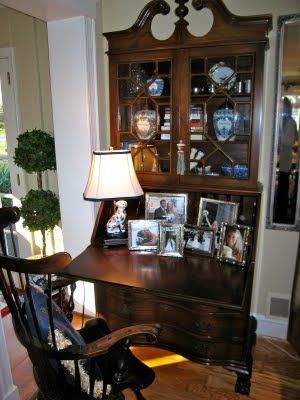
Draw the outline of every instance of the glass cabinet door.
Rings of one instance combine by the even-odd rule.
[[[188,175],[227,177],[233,179],[247,179],[249,174],[251,133],[254,54],[246,55],[236,55],[220,57],[194,57],[190,58],[190,88],[188,140]]]
[[[117,67],[118,83],[118,133],[121,148],[131,150],[135,168],[137,172],[148,173],[170,173],[171,167],[171,142],[173,134],[172,129],[171,76],[172,65],[170,60],[161,60],[157,61],[123,63],[119,63]]]

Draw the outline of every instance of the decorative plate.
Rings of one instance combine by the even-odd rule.
[[[162,94],[164,87],[164,81],[162,78],[158,78],[150,84],[148,88],[148,91],[149,95],[154,96],[159,96]],[[148,80],[147,83],[150,83],[151,81],[152,80]]]
[[[208,74],[217,84],[219,84],[223,85],[224,82],[230,77],[232,77],[226,83],[223,87],[227,90],[229,90],[233,87],[236,80],[236,75],[233,69],[228,66],[227,66],[225,62],[220,62],[211,67]]]

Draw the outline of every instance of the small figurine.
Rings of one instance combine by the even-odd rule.
[[[185,170],[184,151],[185,145],[181,139],[177,145],[178,150],[177,153],[177,174],[180,175],[184,175]]]
[[[114,203],[117,208],[117,209],[113,215],[111,216],[106,225],[107,235],[110,237],[122,237],[125,233],[125,228],[124,224],[126,219],[126,212],[125,210],[127,206],[127,202],[124,200],[118,200],[118,201]]]

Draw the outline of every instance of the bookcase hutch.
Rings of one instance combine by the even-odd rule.
[[[266,36],[271,24],[271,16],[265,15],[244,17],[233,15],[220,0],[193,0],[189,6],[197,10],[209,8],[213,15],[213,24],[210,31],[202,37],[193,36],[188,29],[186,0],[176,0],[176,14],[178,18],[173,34],[167,40],[158,40],[151,33],[151,22],[157,14],[167,14],[171,9],[165,0],[153,0],[145,6],[134,25],[126,30],[104,34],[108,41],[111,143],[115,149],[131,149],[135,169],[144,191],[188,194],[188,214],[187,223],[196,225],[200,198],[205,197],[239,203],[238,223],[253,227],[246,267],[240,267],[203,256],[186,255],[182,258],[160,257],[154,253],[131,252],[125,247],[103,249],[98,246],[111,210],[111,204],[104,202],[100,207],[92,238],[91,246],[74,261],[72,271],[79,271],[83,277],[96,283],[96,308],[107,320],[113,329],[136,323],[160,323],[162,329],[157,345],[179,353],[194,361],[221,365],[237,373],[236,391],[248,395],[250,388],[252,362],[251,349],[255,335],[255,320],[250,315],[250,307],[259,215],[261,188],[258,182],[259,141],[261,130],[264,53],[269,41]],[[143,219],[145,210],[143,200],[129,201],[128,219]],[[184,151],[179,155],[177,145],[181,141]],[[181,164],[178,171],[178,156]]]

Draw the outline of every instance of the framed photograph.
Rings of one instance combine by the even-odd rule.
[[[160,239],[159,250],[158,254],[164,256],[183,257],[183,238],[184,224],[173,224],[175,225],[167,224],[160,224],[159,228],[160,234]]]
[[[199,208],[198,220],[197,224],[200,226],[204,226],[215,230],[216,231],[220,228],[222,223],[225,222],[230,224],[234,224],[237,220],[239,203],[228,202],[206,198],[201,198]]]
[[[214,253],[215,231],[209,228],[190,225],[184,225],[184,251],[191,252],[212,257],[213,257]]]
[[[159,242],[159,226],[161,223],[161,221],[153,220],[128,220],[128,246],[129,250],[157,250]]]
[[[149,192],[145,194],[145,218],[148,219],[163,220],[164,223],[173,224],[185,224],[187,217],[187,200],[188,198],[187,194],[158,193],[151,193]]]
[[[244,266],[246,262],[249,236],[252,227],[232,224],[223,223],[221,227],[220,247],[218,251],[217,258],[221,260]]]

